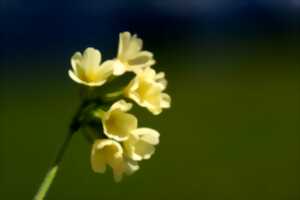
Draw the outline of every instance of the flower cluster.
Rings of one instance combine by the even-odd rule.
[[[131,35],[128,31],[119,34],[119,45],[116,58],[101,63],[102,57],[99,50],[92,48],[87,48],[83,53],[77,52],[72,56],[71,61],[72,69],[68,71],[70,78],[78,83],[88,87],[98,87],[110,82],[114,78],[121,77],[124,73],[129,72],[134,74],[133,79],[121,89],[117,99],[109,102],[109,106],[104,110],[105,106],[101,105],[92,110],[93,116],[101,121],[102,129],[98,131],[104,134],[98,134],[93,140],[91,156],[91,165],[94,172],[101,173],[105,173],[107,165],[111,167],[116,181],[121,181],[123,174],[131,174],[138,170],[140,161],[150,158],[155,151],[155,147],[159,142],[159,133],[154,129],[143,127],[139,127],[137,118],[129,112],[133,105],[125,101],[125,99],[133,101],[140,106],[145,108],[155,115],[161,114],[162,110],[170,107],[171,97],[163,91],[168,87],[164,72],[157,73],[152,67],[155,63],[152,52],[142,50],[142,40],[135,35]]]

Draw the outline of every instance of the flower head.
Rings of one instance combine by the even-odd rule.
[[[137,118],[133,115],[126,112],[131,109],[132,105],[133,104],[127,103],[123,100],[120,100],[112,105],[108,111],[106,112],[102,118],[102,121],[105,135],[110,138],[118,141],[122,141],[126,140],[129,136],[132,130],[135,130],[137,127]]]
[[[124,141],[124,144],[128,157],[132,159],[132,160],[139,161],[143,159],[149,159],[155,151],[155,147],[153,147],[159,143],[159,134],[156,130],[148,128],[139,128],[137,129],[132,131],[130,136],[128,140]]]
[[[153,55],[151,52],[142,50],[143,43],[142,40],[135,35],[132,36],[129,32],[124,32],[119,34],[119,45],[117,57],[114,61],[114,69],[113,74],[118,76],[121,75],[127,71],[133,71],[135,72],[148,67],[154,64],[155,64],[155,60],[153,59]]]
[[[154,129],[143,127],[138,128],[138,121],[136,117],[128,112],[132,108],[132,104],[125,101],[121,98],[128,98],[136,102],[138,105],[146,108],[155,115],[160,114],[164,108],[170,108],[171,99],[169,95],[164,92],[167,86],[167,82],[163,72],[158,73],[150,67],[155,64],[152,53],[148,51],[142,50],[143,42],[137,35],[132,35],[128,32],[124,32],[119,34],[119,46],[116,58],[106,61],[101,64],[101,52],[93,48],[87,48],[83,53],[77,52],[72,56],[71,61],[72,68],[69,72],[69,76],[76,82],[88,86],[100,86],[106,83],[111,76],[119,76],[126,72],[134,72],[135,76],[126,87],[124,84],[119,91],[115,91],[111,93],[106,93],[109,89],[105,87],[102,91],[97,89],[83,88],[82,103],[72,122],[71,127],[71,131],[83,130],[88,129],[84,133],[87,139],[93,143],[91,153],[91,166],[93,170],[98,173],[104,173],[108,165],[112,169],[115,181],[119,182],[122,178],[124,174],[130,175],[138,170],[140,161],[148,159],[154,154],[156,146],[159,144],[160,133]],[[103,134],[99,134],[98,128],[100,120],[103,128]],[[109,109],[104,109],[109,105]]]
[[[171,99],[169,95],[162,92],[166,89],[167,83],[164,73],[156,73],[152,68],[148,68],[139,72],[136,76],[129,84],[125,90],[125,95],[129,98],[133,100],[138,104],[143,107],[145,107],[154,114],[157,115],[161,113],[163,108],[169,108],[170,106]]]
[[[112,74],[113,67],[113,62],[111,61],[107,61],[103,63],[100,66],[101,60],[101,52],[93,48],[88,48],[84,51],[83,56],[80,52],[76,52],[72,57],[71,60],[72,70],[69,70],[69,75],[71,79],[72,79],[77,83],[89,86],[100,86],[104,84],[109,76]]]

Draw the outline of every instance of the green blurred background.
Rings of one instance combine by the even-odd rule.
[[[141,170],[117,184],[113,180],[111,171],[103,175],[93,173],[90,167],[90,147],[81,134],[76,134],[66,154],[57,177],[46,199],[133,199],[215,199],[300,200],[300,105],[299,34],[300,10],[298,1],[223,1],[219,0],[198,2],[191,0],[185,2],[168,0],[165,4],[158,1],[117,1],[57,2],[44,1],[44,3],[1,0],[1,29],[0,112],[0,199],[31,199],[36,191],[67,131],[71,118],[79,104],[78,87],[68,78],[69,60],[74,52],[92,46],[102,50],[105,58],[112,58],[117,50],[118,33],[127,30],[136,33],[144,39],[145,48],[153,52],[158,63],[156,69],[166,72],[169,83],[167,92],[172,96],[172,108],[155,117],[143,109],[135,109],[140,125],[155,128],[161,133],[161,142],[152,158],[141,163]]]

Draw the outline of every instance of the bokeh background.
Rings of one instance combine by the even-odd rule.
[[[141,164],[141,170],[132,176],[126,178],[119,184],[114,183],[110,172],[103,175],[93,173],[89,164],[90,146],[79,133],[75,136],[62,164],[58,175],[48,195],[48,200],[85,199],[167,199],[246,200],[300,200],[300,62],[299,58],[300,30],[300,0],[188,0],[114,1],[110,0],[62,1],[0,0],[0,188],[0,199],[31,199],[36,191],[67,131],[69,122],[79,103],[77,85],[70,80],[67,74],[71,55],[76,51],[81,51],[90,46],[101,50],[105,59],[113,58],[116,54],[119,31],[129,31],[143,38],[146,49],[154,52],[157,62],[156,69],[166,71],[169,82],[168,92],[173,97],[172,108],[156,118],[144,110],[136,110],[141,125],[155,128],[161,132],[161,143],[152,159]]]

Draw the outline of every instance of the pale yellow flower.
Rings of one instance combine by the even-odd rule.
[[[128,175],[132,174],[139,169],[138,163],[125,156],[124,157],[124,152],[122,147],[121,144],[116,141],[109,139],[96,139],[92,147],[91,158],[91,165],[94,172],[99,173],[105,173],[107,165],[111,167],[112,168],[115,181],[117,182],[121,181],[124,173]]]
[[[126,112],[131,109],[132,105],[132,104],[128,103],[123,100],[118,101],[112,105],[108,111],[103,114],[102,121],[104,130],[104,134],[108,137],[112,139],[114,139],[118,141],[123,141],[127,139],[132,130],[135,130],[137,127],[137,118],[133,115]]]
[[[166,89],[167,83],[165,76],[163,72],[157,73],[152,68],[147,68],[144,70],[139,72],[136,76],[129,84],[126,88],[124,94],[129,98],[133,100],[142,107],[146,107],[149,111],[156,115],[160,114],[163,108],[170,108],[171,99],[169,95],[162,92]]]
[[[117,57],[114,61],[114,69],[113,74],[117,76],[121,75],[127,71],[133,71],[135,72],[148,67],[154,64],[155,64],[155,60],[153,59],[153,55],[151,52],[142,50],[143,43],[142,40],[135,35],[132,36],[129,32],[124,32],[119,34],[119,44]]]
[[[107,139],[96,139],[94,143],[92,148],[91,157],[91,165],[94,172],[100,173],[104,173],[106,170],[106,166],[109,165],[113,170],[114,177],[115,181],[119,182],[122,178],[122,176],[125,171],[125,166],[123,156],[123,149],[121,145],[117,142],[113,140]]]
[[[153,147],[159,143],[159,134],[156,130],[148,128],[139,128],[132,131],[130,136],[128,140],[124,141],[124,146],[126,150],[126,153],[128,157],[135,161],[139,161],[143,159],[149,159],[155,151],[155,147]]]
[[[101,61],[101,52],[96,49],[92,48],[88,48],[84,51],[83,56],[80,52],[76,52],[72,57],[71,60],[72,70],[69,70],[69,75],[71,79],[80,84],[86,85],[89,86],[100,86],[104,84],[109,76],[112,74],[113,66],[113,62],[111,61],[107,61],[100,65]]]

